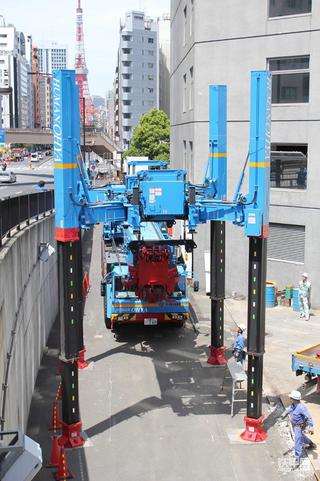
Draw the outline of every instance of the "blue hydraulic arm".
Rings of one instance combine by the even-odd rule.
[[[214,365],[221,365],[226,364],[224,341],[224,309],[225,287],[225,221],[220,221],[210,220],[210,288],[211,310],[211,334],[210,355],[208,363]],[[209,129],[209,179],[205,179],[209,186],[205,190],[207,199],[211,194],[214,199],[221,201],[225,201],[227,196],[227,90],[225,85],[209,86],[209,114],[210,118]]]
[[[54,71],[52,84],[53,96],[54,166],[56,235],[58,255],[58,278],[60,329],[60,360],[62,384],[62,435],[60,439],[60,444],[69,447],[83,446],[84,440],[81,435],[81,424],[79,408],[78,385],[78,368],[77,361],[79,353],[83,348],[82,263],[79,218],[81,207],[75,203],[71,202],[70,192],[77,192],[80,179],[80,172],[78,168],[77,160],[80,131],[79,122],[75,121],[79,116],[79,96],[78,89],[75,83],[75,71]]]

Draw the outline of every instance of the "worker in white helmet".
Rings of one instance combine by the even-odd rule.
[[[289,394],[291,404],[283,414],[282,417],[289,415],[293,427],[295,438],[295,460],[296,466],[299,466],[302,455],[303,448],[309,449],[313,449],[317,446],[303,433],[306,429],[310,434],[314,433],[313,421],[311,416],[305,405],[301,403],[301,392],[294,390]]]
[[[305,320],[309,321],[310,315],[310,303],[311,285],[310,281],[308,279],[308,273],[304,272],[301,276],[301,280],[299,283],[299,296],[300,316],[301,318],[305,317]]]
[[[244,352],[245,345],[245,339],[244,335],[245,325],[241,324],[237,326],[236,335],[233,347],[233,354],[235,359],[238,363],[242,365],[245,358],[245,350]]]

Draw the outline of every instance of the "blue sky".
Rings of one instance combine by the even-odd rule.
[[[84,29],[87,66],[89,70],[89,85],[91,94],[105,95],[106,90],[112,87],[115,68],[119,36],[119,28],[120,18],[123,19],[126,11],[135,9],[144,10],[148,16],[154,17],[170,12],[170,0],[82,0],[82,7],[84,11]],[[69,67],[73,69],[75,46],[75,15],[77,0],[0,0],[0,15],[4,16],[7,24],[11,23],[15,25],[17,29],[32,35],[34,45],[39,45],[45,43],[57,42],[69,45]]]

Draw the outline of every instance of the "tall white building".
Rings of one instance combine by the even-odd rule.
[[[171,0],[172,25],[171,90],[171,163],[175,168],[184,167],[193,183],[201,182],[208,156],[209,126],[209,96],[208,89],[210,84],[225,84],[228,88],[228,175],[229,187],[228,198],[232,198],[248,151],[249,131],[250,71],[269,69],[273,74],[272,87],[271,182],[270,237],[268,241],[268,279],[275,281],[280,288],[298,282],[301,272],[308,271],[312,282],[312,306],[320,306],[320,285],[318,281],[320,268],[320,253],[318,246],[320,215],[319,183],[320,179],[319,161],[320,61],[319,51],[320,37],[320,2],[308,0],[223,0]],[[241,229],[229,224],[227,228],[227,251],[226,282],[227,292],[235,291],[247,295],[248,242]],[[198,231],[196,257],[197,275],[204,287],[204,252],[209,249],[207,227],[200,227]]]
[[[38,48],[39,73],[52,74],[53,70],[66,69],[68,68],[68,50],[66,45],[60,45],[56,43],[52,43],[51,45],[46,46],[42,46]]]
[[[111,90],[109,90],[106,95],[106,99],[105,103],[106,109],[106,125],[107,133],[111,139],[115,138],[114,126],[115,120],[115,114],[114,109],[115,105],[114,98],[114,92]]]
[[[118,63],[116,71],[116,136],[119,136],[120,144],[124,149],[128,148],[134,129],[138,124],[141,116],[155,107],[158,107],[158,53],[157,26],[155,22],[147,17],[143,12],[137,11],[127,12],[125,21],[120,28],[120,41],[118,59]]]
[[[165,111],[169,118],[170,115],[170,14],[164,14],[157,19],[158,35],[159,59],[159,109]]]
[[[0,87],[3,93],[0,95],[1,127],[9,128],[10,127],[29,128],[33,127],[33,105],[31,71],[31,63],[32,39],[30,35],[26,37],[22,32],[18,32],[13,25],[6,25],[3,19],[0,28]]]

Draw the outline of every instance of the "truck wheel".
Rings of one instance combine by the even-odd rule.
[[[106,312],[107,304],[106,300],[106,296],[104,296],[104,318],[105,324],[107,329],[111,329],[111,320],[108,316],[107,318]]]

